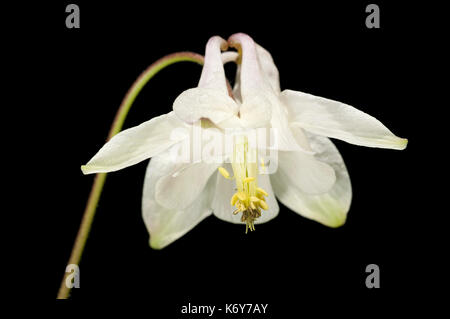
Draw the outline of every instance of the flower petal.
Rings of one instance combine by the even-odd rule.
[[[271,126],[270,125],[272,114],[272,107],[270,101],[262,95],[254,95],[249,97],[242,103],[239,111],[240,113],[240,119],[243,127],[248,128],[259,128]]]
[[[350,207],[352,195],[352,190],[348,172],[341,156],[335,146],[328,138],[312,134],[307,134],[312,148],[316,153],[316,157],[320,160],[327,163],[334,169],[336,176],[336,181],[333,186],[326,194],[314,195],[307,194],[298,189],[286,175],[284,171],[280,170],[275,174],[271,175],[271,181],[277,198],[286,206],[297,213],[305,217],[319,222],[330,227],[338,227],[344,224],[346,219],[347,213]]]
[[[174,209],[168,209],[158,204],[154,197],[156,184],[159,179],[174,170],[174,164],[167,161],[159,156],[152,158],[148,166],[144,183],[142,202],[142,213],[145,224],[150,234],[150,246],[155,249],[160,249],[165,247],[182,236],[211,214],[210,204],[214,194],[215,176],[211,177],[205,188],[205,191],[200,194],[191,205],[182,210]]]
[[[214,198],[212,202],[213,214],[222,220],[237,224],[246,224],[241,221],[241,213],[233,215],[234,206],[233,208],[230,203],[231,198],[236,191],[235,188],[235,182],[224,178],[218,174],[215,190]],[[269,207],[268,211],[262,209],[262,215],[255,222],[255,224],[259,224],[264,223],[276,217],[279,211],[279,207],[273,192],[268,175],[258,175],[258,187],[264,189],[268,194],[266,201]],[[223,167],[231,173],[232,169],[230,164],[225,164]]]
[[[260,45],[256,44],[256,49],[259,62],[260,66],[261,66],[262,72],[268,82],[271,86],[275,93],[281,93],[280,87],[279,72],[276,66],[270,53]]]
[[[226,50],[228,46],[227,42],[219,36],[213,36],[208,40],[205,51],[205,59],[204,64],[199,82],[198,87],[204,88],[208,88],[218,90],[227,95],[228,93],[224,68],[223,65],[223,58],[221,54],[221,50]],[[228,57],[224,55],[225,59]]]
[[[280,93],[280,89],[279,74],[278,70],[269,52],[261,46],[255,43],[256,47],[256,55],[259,62],[260,67],[262,74],[270,85],[275,93]],[[237,67],[234,87],[233,88],[233,96],[241,102],[242,102],[241,91],[241,72],[242,64],[238,64]]]
[[[240,73],[239,71],[240,79],[240,92],[244,103],[246,97],[253,95],[256,91],[260,91],[271,87],[269,83],[267,83],[266,79],[263,75],[263,72],[259,63],[256,45],[252,38],[246,34],[242,33],[236,33],[229,37],[228,42],[230,46],[236,48],[241,54]]]
[[[222,62],[225,66],[226,63],[232,62],[236,62],[239,56],[237,52],[233,51],[226,51],[221,54],[221,58]]]
[[[234,100],[229,96],[223,63],[232,58],[236,55],[221,55],[221,50],[225,50],[228,46],[227,41],[217,36],[210,38],[206,46],[205,55],[205,60],[199,83],[197,88],[187,90],[178,96],[173,105],[173,110],[179,118],[187,123],[192,124],[203,118],[208,119],[218,126],[222,123],[234,117],[238,114],[238,106]]]
[[[286,90],[280,94],[281,100],[287,105],[292,118],[292,122],[313,133],[343,140],[349,143],[363,146],[396,149],[403,150],[407,144],[407,140],[396,136],[377,119],[349,105],[335,101],[296,91]]]
[[[161,177],[157,182],[155,188],[155,199],[160,205],[170,209],[183,209],[192,204],[204,189],[212,174],[216,172],[218,164],[210,164],[199,162],[200,163],[186,164],[182,165],[178,170]]]
[[[218,126],[229,119],[236,116],[237,112],[237,105],[231,97],[217,89],[207,88],[192,88],[181,93],[176,99],[173,104],[173,109],[178,118],[187,123],[192,124],[203,118],[208,119]]]
[[[289,151],[297,151],[301,150],[289,128],[287,108],[280,102],[277,89],[280,88],[273,81],[276,76],[277,71],[274,65],[270,66],[267,55],[260,48],[258,52],[257,46],[251,37],[242,33],[238,33],[231,36],[229,39],[230,46],[237,48],[242,54],[242,59],[240,67],[238,68],[236,85],[233,91],[242,103],[240,111],[241,117],[251,119],[255,113],[262,114],[268,114],[271,118],[270,125],[276,134],[276,139],[277,145],[275,149]],[[265,64],[263,68],[260,63],[259,54],[262,54],[262,59]],[[245,112],[250,112],[247,117]],[[258,111],[254,110],[259,107]]]
[[[119,170],[138,163],[162,152],[186,137],[178,135],[178,136],[171,135],[173,130],[184,126],[185,124],[178,119],[171,111],[170,113],[156,117],[135,127],[123,131],[112,137],[97,153],[87,164],[81,167],[84,174],[88,174],[102,172],[110,172]]]
[[[276,140],[277,145],[276,149],[283,151],[306,151],[298,145],[297,141],[294,137],[290,128],[289,129],[289,124],[288,113],[286,107],[279,101],[279,97],[273,95],[269,95],[268,98],[270,98],[272,106],[272,110],[271,127],[277,137]]]
[[[303,152],[282,152],[278,152],[278,169],[276,173],[285,177],[286,182],[294,186],[301,191],[308,194],[321,194],[329,191],[336,181],[335,173],[332,167],[327,164],[316,159],[313,155]]]

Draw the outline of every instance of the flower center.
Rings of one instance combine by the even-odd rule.
[[[247,136],[235,136],[233,150],[232,167],[237,190],[230,200],[230,204],[236,208],[232,214],[242,213],[241,221],[246,223],[246,232],[255,230],[254,221],[261,216],[261,209],[268,210],[268,206],[265,200],[265,196],[269,194],[257,185],[258,170],[257,155],[257,150],[249,147]],[[225,168],[219,167],[219,171],[226,179],[232,179]]]

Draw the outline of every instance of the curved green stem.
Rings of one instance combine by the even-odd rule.
[[[202,65],[205,62],[203,56],[192,52],[180,52],[165,56],[152,64],[140,75],[130,88],[124,98],[119,108],[109,132],[107,140],[111,138],[121,130],[126,117],[135,99],[147,82],[161,70],[172,64],[185,61],[194,62]],[[100,173],[96,175],[83,216],[81,224],[67,265],[73,264],[78,265],[80,261],[89,233],[96,210],[97,205],[106,179],[107,173]],[[58,292],[57,299],[68,299],[71,290],[66,283],[67,278],[70,274],[66,272],[62,281]]]

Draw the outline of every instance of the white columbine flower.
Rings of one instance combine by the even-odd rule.
[[[207,216],[213,214],[223,220],[234,223],[246,223],[246,229],[254,230],[254,224],[266,222],[275,217],[279,210],[275,195],[285,205],[301,215],[331,227],[341,226],[345,221],[351,200],[351,186],[348,173],[341,156],[327,136],[358,145],[397,149],[405,149],[407,141],[395,136],[378,120],[346,104],[290,90],[280,91],[278,72],[270,54],[247,35],[240,33],[231,36],[227,42],[219,37],[212,37],[206,46],[205,61],[198,87],[185,91],[175,100],[172,112],[152,119],[138,126],[122,131],[105,144],[99,151],[82,169],[85,174],[116,171],[152,157],[146,172],[142,202],[143,217],[150,234],[150,245],[154,248],[163,248],[182,236]],[[191,140],[195,143],[196,128],[203,133],[213,133],[223,139],[232,141],[231,148],[220,148],[213,161],[201,159],[182,161],[179,149],[192,150]],[[228,90],[223,64],[236,58],[238,66],[236,81],[232,95]],[[252,143],[250,129],[270,129],[275,142],[268,146]],[[239,54],[228,52],[221,54],[229,45],[237,49]],[[263,163],[275,165],[277,171],[270,171]],[[207,142],[200,140],[200,148],[206,148]],[[188,134],[173,134],[182,129]]]

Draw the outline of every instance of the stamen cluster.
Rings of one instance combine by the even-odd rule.
[[[265,199],[268,193],[257,185],[258,165],[256,161],[257,155],[256,149],[249,149],[247,137],[239,137],[234,144],[234,151],[232,165],[234,177],[230,177],[229,171],[222,167],[218,169],[222,176],[228,179],[235,179],[237,192],[231,197],[230,204],[235,207],[234,215],[242,212],[241,221],[246,223],[246,232],[255,230],[254,223],[257,218],[261,217],[261,209],[268,210],[268,206]]]

